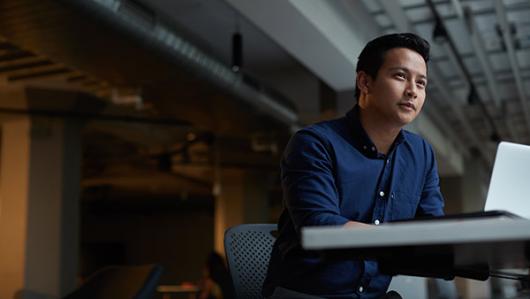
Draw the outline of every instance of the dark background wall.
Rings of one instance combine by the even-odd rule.
[[[160,284],[176,284],[186,281],[196,282],[201,276],[203,266],[208,255],[213,247],[213,205],[211,201],[206,203],[190,205],[182,204],[176,208],[165,205],[141,204],[133,206],[125,205],[102,209],[96,203],[83,206],[81,232],[81,273],[85,277],[97,269],[106,265],[117,264],[124,264],[128,265],[154,263],[160,263],[166,269]]]

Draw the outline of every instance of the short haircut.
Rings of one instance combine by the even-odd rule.
[[[407,48],[416,52],[422,56],[426,63],[426,65],[429,59],[430,45],[426,40],[412,33],[399,33],[380,36],[368,42],[359,55],[356,69],[356,73],[362,71],[364,72],[374,79],[376,79],[377,74],[384,61],[386,52],[394,48]],[[358,101],[360,95],[360,91],[356,83],[355,90],[355,97]]]

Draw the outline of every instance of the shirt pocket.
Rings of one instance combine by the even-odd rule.
[[[391,209],[391,220],[396,220],[409,219],[414,218],[416,213],[417,207],[419,203],[420,195],[412,192],[394,191],[391,195],[391,202],[392,200]]]

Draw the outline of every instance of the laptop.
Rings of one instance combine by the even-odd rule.
[[[530,146],[506,142],[501,142],[498,147],[485,206],[484,210],[489,211],[502,210],[524,218],[530,219]]]
[[[486,200],[484,211],[473,212],[450,215],[438,216],[434,217],[430,216],[404,220],[399,220],[395,222],[417,221],[428,220],[450,220],[495,217],[520,218],[525,218],[530,219],[530,146],[507,142],[501,142],[498,147]]]

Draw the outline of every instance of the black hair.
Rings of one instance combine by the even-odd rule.
[[[375,80],[380,68],[383,64],[386,52],[391,49],[396,48],[408,48],[420,54],[427,64],[429,59],[430,45],[426,40],[413,33],[395,33],[381,36],[369,41],[359,55],[356,69],[356,73],[363,71]],[[356,84],[355,91],[355,97],[358,101],[360,95],[360,91]]]

